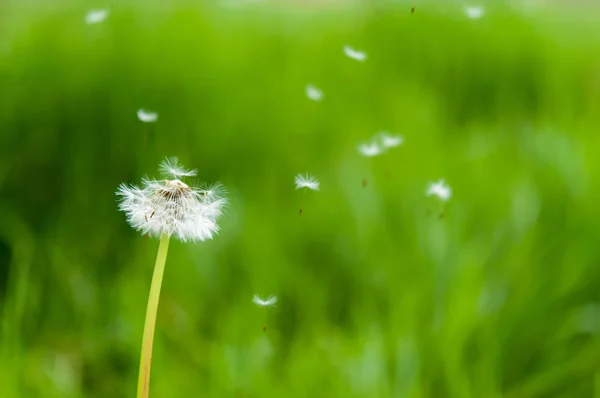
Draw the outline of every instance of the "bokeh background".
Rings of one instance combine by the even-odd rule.
[[[418,1],[413,15],[410,2],[246,2],[232,0],[219,2],[5,2],[0,5],[0,397],[134,397],[145,308],[158,242],[133,232],[117,208],[115,192],[121,182],[138,183],[144,175],[153,176],[164,156],[178,156],[185,166],[198,169],[201,181],[220,181],[228,188],[230,203],[215,240],[196,244],[171,242],[158,316],[150,392],[152,397],[508,397],[600,397],[600,159],[600,14],[596,6],[557,2],[482,2],[485,13],[479,20],[466,18],[463,1]],[[406,143],[375,159],[362,158],[355,147],[381,130],[404,135]],[[444,178],[454,191],[441,220],[437,202],[424,196],[428,181]],[[295,174],[312,172],[321,180],[321,191],[307,193],[302,216],[297,215],[302,194],[294,189]],[[264,312],[251,302],[254,293],[279,296],[278,306],[269,310],[267,332],[263,332]],[[90,7],[111,9],[105,22],[87,26],[83,18]],[[146,125],[135,117],[139,107],[159,112],[158,122]],[[368,53],[364,64],[343,56],[346,43]],[[324,90],[323,102],[307,100],[304,87],[310,83]]]

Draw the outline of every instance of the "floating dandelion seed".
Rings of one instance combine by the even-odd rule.
[[[299,174],[298,174],[295,178],[296,189],[307,188],[313,190],[318,191],[320,187],[320,184],[316,177],[308,174],[303,175]]]
[[[387,132],[383,131],[379,133],[381,142],[381,145],[386,148],[391,148],[399,146],[403,144],[404,142],[404,137],[401,135],[392,135]]]
[[[361,62],[366,60],[368,55],[364,52],[357,50],[354,49],[348,45],[344,46],[344,52],[348,57]]]
[[[393,135],[386,131],[380,131],[376,136],[377,141],[379,141],[381,146],[386,149],[397,147],[404,143],[404,137],[401,135]],[[391,175],[389,164],[389,160],[387,160],[387,162],[385,174],[387,178]]]
[[[186,170],[178,163],[177,158],[169,158],[160,165],[160,170],[168,179],[161,180],[143,179],[141,188],[136,186],[121,184],[116,193],[119,197],[119,209],[126,213],[129,224],[135,229],[141,231],[145,235],[160,237],[160,242],[150,290],[144,328],[138,384],[137,398],[148,398],[153,339],[157,310],[160,296],[160,292],[170,237],[174,236],[183,241],[202,241],[211,238],[218,230],[217,220],[225,205],[224,188],[220,185],[204,188],[190,187],[179,178],[196,175],[196,170]]]
[[[469,6],[464,9],[465,13],[469,18],[474,19],[478,19],[483,16],[484,12],[484,8],[477,6]]]
[[[443,201],[448,201],[451,196],[451,188],[447,185],[443,179],[436,182],[430,182],[427,189],[426,194],[428,196],[436,196]]]
[[[451,195],[451,188],[447,185],[446,185],[444,180],[440,179],[439,181],[435,182],[430,182],[426,191],[426,196],[437,196],[440,200],[439,218],[443,218],[444,214],[444,203],[450,199]]]
[[[277,302],[277,297],[272,295],[273,296],[269,296],[266,300],[264,300],[258,295],[256,293],[253,297],[252,301],[256,304],[262,307],[264,307],[264,314],[265,318],[264,321],[263,332],[266,332],[267,324],[267,307],[274,306]]]
[[[368,143],[362,143],[358,145],[357,149],[360,154],[366,157],[373,157],[381,155],[384,151],[384,147],[377,142],[378,141],[373,140],[372,142]],[[367,185],[367,179],[363,177],[362,186],[364,189]]]
[[[309,99],[314,101],[319,102],[323,99],[324,96],[322,90],[319,89],[314,86],[309,84],[310,85],[307,85],[305,90],[306,94],[306,95]]]
[[[145,123],[152,123],[157,121],[158,117],[158,113],[153,112],[143,109],[139,109],[137,112],[137,116],[139,120]]]
[[[377,142],[373,141],[374,142],[366,143],[362,143],[358,145],[357,149],[361,155],[368,157],[372,157],[380,155],[384,152],[384,148],[379,144]]]
[[[295,178],[296,189],[304,189],[300,205],[300,209],[299,214],[302,215],[303,209],[303,202],[305,194],[308,189],[318,191],[320,187],[320,184],[316,177],[308,174],[303,175],[299,173]]]
[[[255,294],[252,301],[256,304],[263,307],[267,307],[275,305],[277,302],[277,297],[272,295],[267,298],[267,299],[263,300],[259,295]]]
[[[105,9],[97,9],[93,10],[89,10],[85,16],[85,20],[86,24],[94,24],[99,23],[103,21],[108,17],[109,13],[109,11]]]
[[[172,177],[176,179],[183,177],[191,177],[197,175],[197,170],[187,170],[182,167],[179,163],[177,157],[171,157],[166,159],[160,164],[159,170],[163,175],[165,177]]]

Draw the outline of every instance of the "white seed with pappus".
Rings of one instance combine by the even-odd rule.
[[[161,163],[160,169],[166,179],[159,180],[149,179],[142,179],[142,188],[132,185],[121,184],[116,194],[120,196],[119,209],[126,213],[129,224],[135,229],[153,237],[174,236],[182,241],[202,241],[211,238],[218,230],[217,220],[227,202],[224,188],[219,184],[202,188],[189,186],[179,178],[196,175],[196,170],[186,170],[178,163],[177,158],[170,158]]]
[[[318,102],[322,100],[324,96],[322,90],[321,90],[314,86],[310,84],[308,86],[307,84],[305,91],[308,98],[313,101]]]
[[[175,178],[188,177],[192,177],[197,175],[197,170],[186,170],[183,166],[178,163],[178,159],[174,157],[168,158],[160,164],[159,169],[163,176],[170,176]]]
[[[307,174],[303,175],[299,174],[295,177],[295,181],[296,189],[298,189],[307,188],[313,190],[318,191],[320,187],[320,184],[316,177],[312,175]]]
[[[469,6],[471,7],[467,7],[464,9],[465,13],[469,18],[474,19],[478,19],[482,17],[484,13],[484,9],[481,7],[473,6]]]
[[[426,191],[426,196],[434,196],[438,197],[441,201],[446,201],[450,199],[452,193],[451,188],[447,185],[443,179],[436,182],[430,182]]]
[[[391,148],[399,146],[403,144],[404,142],[404,137],[401,135],[393,135],[387,132],[384,131],[379,133],[381,141],[382,146],[386,148]]]
[[[93,10],[89,10],[85,16],[85,20],[86,24],[94,24],[99,23],[103,21],[108,17],[109,13],[109,11],[105,9],[97,9]]]
[[[277,302],[277,297],[273,295],[270,296],[266,299],[262,299],[259,295],[255,294],[253,297],[252,301],[257,305],[264,308],[264,319],[263,332],[266,332],[267,328],[267,308],[270,307],[274,306]]]
[[[252,301],[256,304],[263,307],[267,307],[275,305],[277,302],[277,297],[272,295],[270,296],[266,299],[262,299],[259,295],[255,294],[253,297]]]
[[[158,117],[158,113],[149,111],[142,108],[137,111],[137,116],[139,120],[145,123],[152,123],[157,121]]]
[[[358,145],[357,149],[361,155],[368,157],[372,157],[377,156],[383,153],[384,148],[376,142],[374,140],[373,142],[367,143],[363,143]]]
[[[300,203],[300,207],[299,214],[302,215],[303,211],[303,203],[307,190],[311,190],[318,191],[320,187],[320,183],[315,176],[307,174],[303,175],[299,173],[295,178],[296,189],[304,189],[303,192],[302,199]]]
[[[364,52],[355,49],[348,45],[346,45],[343,50],[344,50],[345,55],[352,59],[362,62],[366,60],[368,55]]]

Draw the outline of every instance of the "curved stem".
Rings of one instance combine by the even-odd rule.
[[[157,312],[159,301],[162,282],[169,244],[169,236],[163,235],[160,240],[158,252],[151,284],[147,308],[143,335],[138,382],[137,398],[147,398],[149,394],[150,375],[154,334]]]

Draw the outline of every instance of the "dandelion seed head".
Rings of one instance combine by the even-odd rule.
[[[384,149],[380,144],[374,141],[372,142],[359,144],[357,148],[360,154],[364,156],[369,157],[377,156],[383,153]]]
[[[324,96],[322,90],[321,90],[314,86],[310,84],[308,85],[307,85],[305,90],[306,94],[307,97],[311,100],[318,102],[322,100]]]
[[[259,295],[255,294],[253,297],[252,301],[256,304],[263,307],[274,306],[277,302],[277,297],[273,295],[270,296],[266,299],[262,299]]]
[[[430,182],[426,191],[426,196],[437,196],[440,200],[445,201],[449,200],[452,192],[450,187],[447,185],[443,179],[436,182]]]
[[[343,50],[344,50],[345,55],[353,59],[361,62],[366,60],[368,55],[364,52],[355,49],[348,45],[346,45]]]
[[[137,111],[137,116],[139,120],[145,123],[152,123],[157,121],[158,117],[158,113],[149,111],[142,108]]]
[[[295,178],[295,182],[296,188],[297,189],[307,188],[313,190],[318,191],[320,187],[320,184],[316,177],[312,175],[307,174],[303,175],[302,174],[298,174]]]
[[[108,16],[109,15],[109,11],[105,9],[92,9],[94,10],[90,10],[86,13],[85,20],[86,24],[95,24],[104,21]]]
[[[163,235],[174,236],[183,241],[201,241],[212,238],[213,234],[218,232],[217,220],[220,216],[227,202],[224,189],[219,185],[214,186],[208,190],[189,186],[178,178],[158,180],[146,178],[142,180],[142,188],[132,185],[121,184],[116,193],[119,197],[119,209],[126,213],[129,224],[135,229],[151,236],[158,237]],[[173,159],[164,161],[161,165],[161,170],[173,165]],[[195,175],[188,172],[187,175]]]
[[[484,11],[483,7],[475,6],[469,6],[464,9],[465,13],[469,18],[473,19],[477,19],[483,16],[484,12]]]

